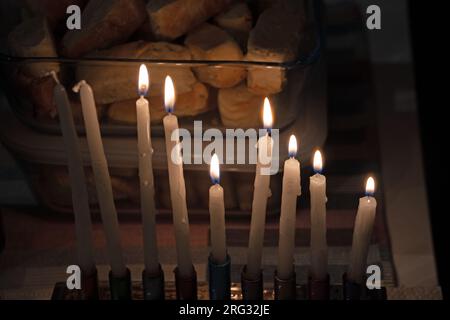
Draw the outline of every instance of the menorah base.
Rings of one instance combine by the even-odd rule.
[[[51,299],[54,300],[84,300],[81,290],[68,290],[65,282],[60,282],[55,285]],[[361,300],[387,300],[387,295],[386,288],[383,287],[378,290],[365,290],[365,294],[360,297]],[[338,285],[330,285],[330,295],[329,299],[335,301],[344,300],[344,286],[340,284]],[[132,283],[132,300],[144,300],[142,281],[137,281]],[[198,300],[210,300],[208,283],[204,281],[200,281],[198,284]],[[165,283],[165,295],[167,300],[177,300],[175,284],[172,280]],[[101,281],[99,283],[99,300],[110,300],[109,282]],[[296,285],[296,300],[309,300],[308,295],[308,284]],[[231,300],[237,301],[242,300],[242,293],[240,284],[236,283],[231,283]],[[274,299],[274,292],[271,284],[267,283],[268,286],[263,290],[263,300],[269,301]]]

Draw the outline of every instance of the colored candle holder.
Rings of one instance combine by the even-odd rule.
[[[96,267],[91,273],[87,273],[82,271],[81,276],[81,295],[83,300],[99,300],[98,273]]]
[[[258,279],[249,279],[246,272],[246,267],[245,265],[241,273],[241,287],[243,300],[263,300],[263,277],[262,270],[259,275]]]
[[[165,300],[165,284],[164,273],[160,265],[159,270],[155,273],[150,273],[145,270],[142,273],[144,300]]]
[[[110,270],[109,275],[109,281],[111,296],[111,300],[132,300],[131,278],[131,274],[129,269],[127,267],[125,276],[118,277],[114,276]]]
[[[294,271],[292,275],[289,279],[282,279],[278,277],[277,272],[278,271],[275,271],[274,276],[274,299],[277,300],[296,300],[296,275]]]
[[[325,279],[319,280],[315,279],[311,276],[308,277],[308,299],[311,300],[329,300],[330,298],[330,277],[328,274]]]
[[[192,271],[190,277],[182,277],[179,273],[178,266],[174,271],[175,276],[176,296],[177,300],[197,300],[197,274],[195,270],[194,266],[192,266]]]
[[[229,255],[227,255],[226,260],[223,264],[216,264],[213,259],[212,254],[208,257],[208,270],[209,288],[209,292],[210,300],[231,300],[231,260]]]

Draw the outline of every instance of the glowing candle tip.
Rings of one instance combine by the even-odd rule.
[[[142,97],[147,95],[149,87],[149,74],[146,66],[144,65],[146,64],[141,64],[140,67],[139,72],[138,91],[140,96]]]
[[[220,176],[219,161],[217,154],[214,154],[211,159],[210,168],[210,174],[211,180],[213,184],[219,184],[220,180]]]
[[[366,195],[369,196],[373,196],[375,192],[375,181],[373,177],[369,177],[367,180],[366,185]]]
[[[263,120],[264,128],[268,130],[269,134],[270,133],[273,123],[273,117],[272,113],[271,106],[269,99],[267,97],[264,99],[263,114]]]
[[[323,161],[321,152],[318,150],[317,150],[314,155],[313,165],[315,173],[321,173],[323,169]]]
[[[289,157],[294,158],[297,154],[297,140],[295,136],[293,135],[291,135],[289,141]]]
[[[174,111],[175,101],[175,90],[172,78],[170,76],[166,76],[165,80],[164,93],[164,100],[165,108],[167,112],[171,113]]]

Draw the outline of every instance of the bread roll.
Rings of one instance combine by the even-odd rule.
[[[223,30],[216,26],[206,23],[200,26],[196,29],[189,33],[185,41],[186,46],[190,49],[193,60],[214,60],[243,61],[243,54],[239,46],[232,37]],[[194,70],[199,80],[217,88],[227,88],[235,86],[245,78],[246,72],[245,68],[241,67],[225,66],[217,67],[207,66],[205,67],[196,67]]]
[[[48,76],[41,78],[34,78],[25,75],[17,69],[16,71],[12,76],[14,84],[17,88],[17,91],[28,98],[32,106],[32,110],[33,116],[37,118],[52,119],[56,117],[57,113],[57,108],[53,98],[53,89],[56,84],[52,76]]]
[[[49,28],[47,21],[44,17],[37,17],[26,20],[15,28],[8,36],[8,44],[10,51],[13,56],[30,58],[37,57],[42,57],[57,58],[57,54],[53,37]],[[41,78],[45,76],[51,71],[59,72],[60,68],[58,63],[50,62],[39,62],[35,63],[28,63],[21,66],[25,75],[37,78]]]
[[[76,5],[83,9],[88,0],[31,0],[26,0],[26,4],[27,6],[33,14],[38,15],[44,16],[48,19],[50,27],[54,28],[63,22],[68,16],[66,13],[67,8],[71,5]]]
[[[149,15],[153,34],[160,40],[172,40],[185,34],[190,30],[196,27],[210,18],[224,10],[231,2],[231,0],[150,0],[147,5],[147,11]]]
[[[262,121],[262,106],[264,97],[259,95],[254,94],[248,90],[245,84],[242,84],[237,87],[219,90],[218,99],[218,104],[222,123],[229,128],[257,128],[261,127]]]
[[[146,20],[145,4],[143,0],[90,0],[81,14],[82,26],[81,30],[71,30],[66,33],[62,41],[62,52],[65,57],[75,58],[97,49],[103,49],[118,44],[127,40],[141,25]]]
[[[302,29],[305,23],[303,14],[300,9],[300,5],[286,0],[264,11],[260,16],[255,27],[250,33],[248,44],[247,60],[251,61],[266,62],[274,62],[278,63],[294,61],[298,58]],[[268,95],[274,94],[282,91],[286,78],[284,69],[280,68],[264,68],[255,66],[248,69],[247,83],[249,90],[257,94]]]
[[[208,91],[205,85],[198,83],[194,85],[193,91],[177,96],[176,104],[174,112],[178,117],[193,116],[208,111]],[[110,106],[108,110],[108,117],[112,122],[121,123],[134,124],[137,122],[136,113],[136,99],[129,100],[115,103]],[[168,113],[164,110],[163,97],[159,96],[160,97],[151,97],[149,100],[150,115],[152,123],[161,123],[163,118]]]
[[[120,101],[137,98],[138,77],[139,65],[126,63],[102,64],[85,63],[80,63],[77,69],[76,76],[78,80],[84,80],[91,85],[94,91],[96,102],[103,104],[108,104]],[[149,59],[166,60],[190,60],[191,55],[188,49],[179,45],[162,42],[152,42],[136,41],[111,48],[111,49],[99,51],[89,56],[95,58],[111,58],[115,59],[122,58]],[[155,64],[147,64],[151,81],[149,96],[162,96],[165,77],[170,74],[174,82],[177,95],[181,95],[192,91],[197,80],[189,67],[183,66],[162,66]]]
[[[214,22],[219,26],[225,30],[236,39],[236,40],[244,51],[246,47],[250,31],[253,25],[252,14],[247,4],[243,2],[238,2],[230,7],[227,11],[225,11],[214,18]]]

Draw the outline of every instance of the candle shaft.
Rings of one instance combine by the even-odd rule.
[[[176,242],[177,259],[180,276],[189,278],[192,274],[192,261],[190,247],[190,235],[188,215],[186,199],[186,193],[184,176],[183,171],[183,166],[181,157],[176,150],[179,143],[179,137],[172,140],[172,133],[178,129],[178,121],[176,116],[170,114],[164,117],[163,121],[165,132],[166,150],[168,167],[170,191]]]
[[[311,271],[313,279],[318,280],[324,280],[327,276],[327,268],[328,260],[326,233],[326,177],[320,174],[316,174],[310,178],[311,215]]]
[[[93,170],[102,220],[105,232],[107,247],[107,252],[111,267],[112,272],[115,277],[123,277],[128,273],[124,262],[120,240],[119,226],[112,188],[110,176],[101,136],[93,92],[91,87],[86,82],[80,82],[79,87],[83,115],[87,139],[90,153],[92,169]]]
[[[144,256],[145,270],[150,274],[157,274],[159,267],[155,219],[156,217],[156,212],[154,196],[154,180],[152,164],[152,147],[150,131],[150,117],[148,100],[141,98],[136,102],[137,120],[138,148],[139,158],[139,168],[140,190],[141,208],[143,224],[144,252]]]
[[[218,184],[217,184],[210,187],[209,192],[209,204],[210,218],[211,220],[210,225],[211,239],[212,255],[215,263],[222,264],[226,262],[226,257],[227,255],[226,248],[225,219],[224,192],[222,187]]]
[[[264,244],[264,233],[266,217],[266,210],[268,197],[270,197],[270,176],[267,171],[271,168],[271,162],[267,163],[261,162],[261,153],[266,152],[265,156],[271,159],[272,147],[273,147],[272,138],[268,135],[260,138],[258,142],[258,160],[256,169],[256,173],[254,185],[254,193],[252,205],[252,211],[247,264],[247,277],[250,279],[255,280],[259,279],[261,268],[263,246]],[[261,174],[264,168],[265,174]]]
[[[75,128],[71,106],[69,102],[65,88],[61,84],[57,84],[54,89],[54,96],[55,102],[58,108],[59,118],[68,160],[69,177],[71,186],[73,208],[74,212],[78,263],[82,271],[89,275],[95,271],[95,264],[93,254],[94,246],[92,236],[92,226],[86,181],[83,164],[78,137]]]
[[[285,161],[284,169],[280,219],[279,234],[278,263],[277,274],[280,279],[290,279],[294,271],[293,268],[294,262],[295,240],[296,220],[297,198],[301,194],[300,177],[300,163],[296,159],[292,158]]]
[[[350,260],[350,264],[348,276],[348,279],[360,284],[362,281],[366,266],[372,232],[375,220],[377,202],[375,198],[371,197],[364,197],[359,199],[359,205],[354,228],[352,248]]]

